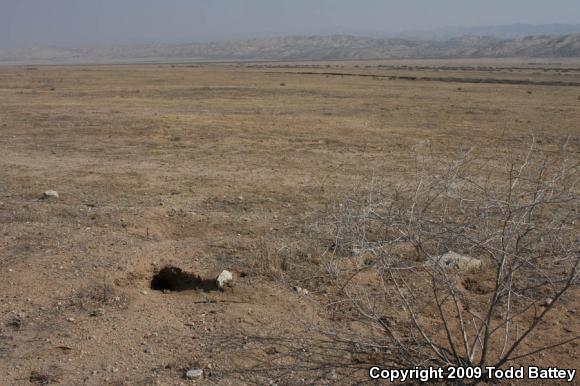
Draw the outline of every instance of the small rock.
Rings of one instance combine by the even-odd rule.
[[[221,272],[221,274],[217,277],[216,281],[219,287],[223,289],[226,284],[227,283],[233,280],[233,274],[229,271],[225,270]]]
[[[293,287],[293,291],[297,293],[297,294],[304,295],[308,295],[309,293],[310,292],[306,289],[296,286],[297,287]]]
[[[71,317],[66,319],[68,320],[66,321],[73,323],[75,322],[75,319]]]
[[[144,290],[142,291],[141,292],[142,295],[147,295],[148,293],[148,292]]]
[[[451,251],[441,256],[436,256],[431,259],[431,263],[435,265],[439,265],[443,268],[457,269],[466,271],[473,270],[480,268],[482,264],[481,260],[466,256],[461,255]]]
[[[151,347],[146,347],[144,350],[144,352],[148,354],[152,353],[152,351]]]
[[[543,307],[547,307],[551,305],[553,303],[553,299],[551,298],[546,298],[542,304],[540,305]]]
[[[101,308],[99,309],[93,310],[88,314],[92,317],[94,317],[103,316],[105,312],[105,310]]]
[[[197,368],[195,369],[191,369],[186,372],[185,377],[188,379],[194,379],[199,378],[203,376],[203,370],[201,369],[197,369]]]
[[[331,380],[336,380],[338,377],[335,369],[333,369],[327,374],[327,378]]]
[[[42,196],[43,199],[52,199],[50,198],[58,199],[59,197],[59,195],[57,191],[51,190],[47,190],[49,191],[45,191]]]
[[[23,317],[22,317],[18,315],[8,322],[7,325],[12,327],[16,329],[20,329],[22,326],[24,322]]]

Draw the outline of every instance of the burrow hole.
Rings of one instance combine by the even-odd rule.
[[[215,279],[205,279],[197,275],[184,271],[178,267],[170,266],[166,266],[153,276],[150,284],[151,290],[164,291],[175,291],[177,292],[191,290],[203,290],[204,292],[219,291],[220,289]]]

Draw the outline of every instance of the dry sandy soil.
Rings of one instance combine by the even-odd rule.
[[[401,62],[331,63],[315,67],[296,64],[153,65],[0,68],[0,384],[133,385],[211,384],[349,384],[366,382],[365,373],[345,366],[362,361],[354,355],[343,356],[309,373],[284,355],[290,353],[308,363],[316,335],[307,331],[350,329],[327,310],[329,282],[312,270],[333,239],[313,230],[331,204],[358,183],[374,178],[398,183],[412,177],[414,155],[427,150],[441,160],[475,145],[480,153],[493,157],[525,144],[534,133],[547,150],[557,149],[567,138],[577,156],[580,137],[580,88],[572,86],[461,83],[402,79],[393,77],[422,77],[489,78],[580,83],[580,63],[470,62],[462,69],[455,63],[415,61],[410,68],[400,68]],[[153,274],[167,263],[209,279],[228,268],[237,274],[232,286],[224,291],[154,291],[150,287]],[[539,329],[534,342],[580,334],[576,290]],[[528,360],[536,365],[578,368],[579,345],[572,343]],[[188,380],[183,375],[189,368],[203,368],[204,378]],[[306,73],[380,74],[382,78]],[[59,199],[42,199],[42,193],[51,189],[59,192]],[[310,290],[306,296],[292,290],[297,285]],[[476,66],[496,66],[494,72]]]

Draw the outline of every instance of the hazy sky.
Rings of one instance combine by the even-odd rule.
[[[11,47],[37,45],[68,45],[160,41],[204,41],[214,39],[229,39],[273,35],[342,32],[393,32],[451,26],[468,26],[525,23],[580,23],[580,0],[209,0],[0,0],[0,47]]]

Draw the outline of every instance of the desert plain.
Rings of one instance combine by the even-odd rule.
[[[534,137],[543,152],[559,152],[565,145],[573,162],[578,162],[580,149],[580,60],[515,60],[311,62],[297,63],[204,63],[77,66],[22,66],[0,67],[0,384],[130,385],[245,384],[361,384],[369,381],[364,370],[377,359],[365,352],[340,351],[321,338],[321,330],[328,334],[364,328],[334,314],[338,295],[332,278],[324,275],[326,260],[333,251],[333,236],[325,226],[335,207],[356,187],[379,181],[386,190],[415,178],[417,156],[426,155],[443,162],[471,149],[482,157],[497,158],[526,148]],[[537,329],[525,348],[580,335],[578,290],[575,286]],[[203,288],[161,292],[150,287],[154,275],[168,264],[208,280],[229,269],[235,278],[225,291]],[[578,341],[526,358],[526,364],[578,368]],[[203,369],[202,377],[186,377],[190,369]],[[59,198],[42,196],[49,189],[58,192]],[[487,280],[484,275],[474,275],[472,280]],[[386,313],[403,314],[401,307]]]

